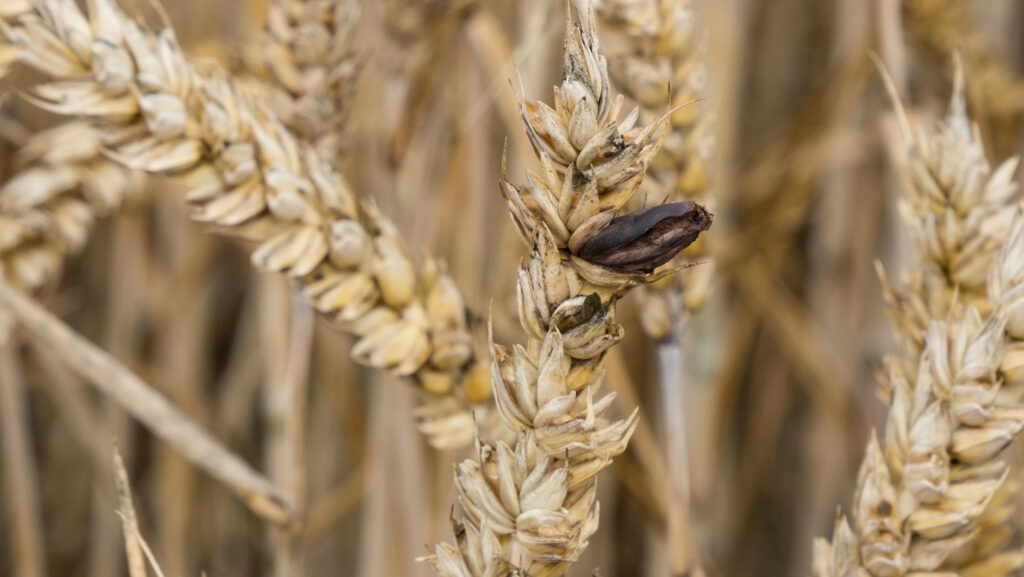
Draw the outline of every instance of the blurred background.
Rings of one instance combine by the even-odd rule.
[[[954,49],[964,56],[969,106],[994,161],[1022,150],[1024,4],[1007,0],[696,0],[692,33],[704,46],[707,92],[700,105],[714,111],[714,155],[709,167],[716,214],[708,249],[717,266],[709,302],[693,317],[685,338],[686,427],[691,470],[692,524],[698,552],[708,575],[808,575],[811,538],[830,534],[838,506],[847,509],[869,429],[883,424],[873,371],[893,347],[872,264],[878,258],[892,274],[909,265],[909,241],[894,208],[899,185],[891,164],[892,106],[870,54],[879,54],[909,108],[922,119],[940,117],[949,101]],[[353,339],[295,309],[286,280],[252,270],[246,244],[214,235],[190,221],[178,186],[137,177],[124,205],[101,222],[83,254],[67,262],[58,285],[40,297],[47,307],[144,378],[236,452],[274,478],[275,396],[291,345],[309,349],[305,490],[308,523],[299,543],[305,575],[426,576],[431,570],[414,559],[451,534],[452,464],[465,455],[430,449],[411,419],[416,393],[399,380],[359,367],[347,357]],[[496,187],[506,142],[514,181],[533,160],[519,122],[511,79],[520,74],[527,97],[548,100],[560,73],[565,4],[550,0],[363,0],[352,48],[362,63],[340,149],[341,169],[359,195],[372,198],[393,218],[416,252],[445,258],[472,311],[492,313],[507,342],[517,339],[513,288],[516,265],[524,253]],[[280,538],[219,484],[193,468],[67,369],[46,349],[17,339],[1,361],[23,380],[48,575],[108,577],[127,574],[109,457],[113,438],[127,461],[143,532],[168,576],[253,577],[273,574],[272,541]],[[654,344],[640,327],[643,302],[633,294],[619,307],[628,337],[609,360],[609,376],[625,410],[639,402],[645,429],[601,480],[601,528],[572,575],[669,575],[665,504],[655,493],[665,439]],[[188,53],[238,70],[266,24],[266,1],[165,0],[169,17]],[[15,95],[33,77],[20,73],[4,80],[0,158],[6,175],[25,136],[56,122]],[[12,573],[12,523],[0,523],[0,575]],[[612,23],[600,24],[610,60],[626,56]],[[158,22],[148,2],[123,1],[127,12]],[[12,490],[6,486],[0,517],[8,520]]]

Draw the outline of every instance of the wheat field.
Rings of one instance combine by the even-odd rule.
[[[1024,148],[1024,4],[1005,0],[135,0],[0,0],[0,577],[631,576],[1004,577],[1024,570],[1024,447],[1016,440],[1024,425],[1024,210],[1018,156]]]

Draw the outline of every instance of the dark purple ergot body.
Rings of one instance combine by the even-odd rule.
[[[613,219],[608,225],[583,244],[576,256],[620,273],[638,273],[649,274],[695,241],[701,233],[712,225],[712,215],[700,205],[690,201],[669,203]]]

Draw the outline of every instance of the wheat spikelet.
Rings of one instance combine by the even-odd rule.
[[[555,107],[539,102],[521,101],[522,119],[543,167],[541,173],[528,172],[526,185],[515,186],[504,177],[501,184],[515,227],[532,251],[519,271],[517,290],[520,321],[528,337],[527,346],[491,344],[492,379],[499,416],[517,435],[515,445],[479,443],[477,459],[467,459],[456,468],[456,484],[467,519],[454,522],[458,546],[442,543],[428,559],[440,576],[473,577],[513,574],[555,576],[564,574],[584,549],[599,523],[595,476],[625,449],[636,425],[637,413],[621,421],[606,417],[615,395],[597,397],[604,371],[603,354],[623,338],[623,329],[615,320],[615,301],[635,286],[659,278],[655,270],[695,240],[711,223],[710,215],[695,203],[671,203],[637,213],[616,216],[637,189],[660,143],[657,137],[665,118],[644,127],[635,127],[637,109],[619,121],[622,98],[611,98],[606,63],[599,49],[592,12],[567,18],[563,79],[555,91]]]
[[[246,61],[248,73],[267,80],[257,89],[278,116],[296,136],[314,144],[321,157],[334,160],[343,148],[348,109],[359,68],[359,62],[351,47],[353,34],[359,19],[359,8],[355,3],[330,0],[274,0],[268,7],[266,28],[260,42],[247,46]]]
[[[621,46],[610,60],[611,75],[617,86],[641,108],[641,121],[649,121],[660,116],[668,105],[673,109],[662,149],[651,163],[643,194],[645,201],[694,199],[714,210],[709,177],[709,166],[713,149],[713,116],[706,105],[697,101],[705,96],[707,75],[696,29],[694,9],[690,0],[603,0],[595,6],[604,21],[621,32]],[[670,319],[680,290],[684,311],[695,311],[703,305],[710,292],[714,269],[713,262],[681,271],[674,277],[641,289],[640,317],[646,333],[657,340],[669,338],[674,330]],[[699,242],[687,252],[687,262],[707,261],[707,246]]]
[[[962,71],[957,64],[955,85],[947,117],[931,131],[911,125],[901,107],[897,104],[903,138],[899,146],[905,151],[900,170],[905,192],[899,203],[900,213],[916,246],[923,270],[906,277],[903,290],[892,289],[883,281],[883,291],[890,313],[906,342],[919,346],[930,319],[943,317],[955,298],[986,313],[991,307],[987,292],[987,280],[1015,210],[1018,186],[1012,179],[1018,163],[1016,158],[1007,159],[994,171],[985,155],[977,129],[966,115]]]
[[[20,59],[53,80],[36,88],[31,100],[57,114],[89,119],[101,128],[105,152],[122,165],[157,175],[176,175],[192,188],[185,197],[195,207],[194,218],[226,232],[261,243],[251,256],[254,264],[264,270],[288,275],[300,285],[307,300],[335,324],[361,338],[351,352],[360,363],[412,378],[434,407],[423,416],[435,447],[458,447],[471,442],[474,424],[466,404],[487,402],[490,390],[472,382],[486,380],[486,372],[475,359],[462,297],[441,266],[429,261],[418,271],[396,229],[371,206],[362,206],[343,179],[312,147],[295,138],[267,108],[236,89],[229,78],[217,70],[200,70],[185,59],[171,29],[154,34],[124,16],[109,0],[95,0],[86,16],[69,0],[42,0],[29,3],[7,0],[0,9],[8,42],[20,50]]]
[[[1016,185],[1009,180],[1015,160],[992,172],[965,112],[959,81],[948,118],[933,132],[911,132],[909,120],[900,112],[909,151],[903,170],[907,187],[902,212],[916,242],[924,268],[903,294],[882,285],[899,333],[905,343],[903,357],[890,357],[883,386],[891,399],[884,438],[872,434],[858,478],[851,523],[845,517],[838,519],[831,543],[819,539],[814,546],[814,575],[856,575],[884,577],[929,572],[994,576],[1011,574],[1024,564],[1019,552],[1006,549],[1012,534],[1006,525],[1009,466],[998,456],[1024,426],[1024,414],[1018,387],[1004,385],[1003,370],[1008,350],[1019,336],[1011,321],[1021,313],[1024,220],[1013,220]]]

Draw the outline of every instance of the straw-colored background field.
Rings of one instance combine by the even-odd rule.
[[[0,576],[141,577],[143,538],[167,577],[514,575],[898,576],[931,572],[983,577],[1017,574],[1023,565],[1020,446],[1010,443],[1022,426],[1024,234],[1014,156],[1022,151],[1024,4],[1000,0],[595,0],[592,22],[583,3],[541,0],[137,0],[62,0],[0,0],[0,168]],[[686,243],[640,234],[642,263],[610,231],[638,212],[676,234],[711,227],[671,262],[650,273]],[[112,467],[115,446],[124,460],[124,477]]]

